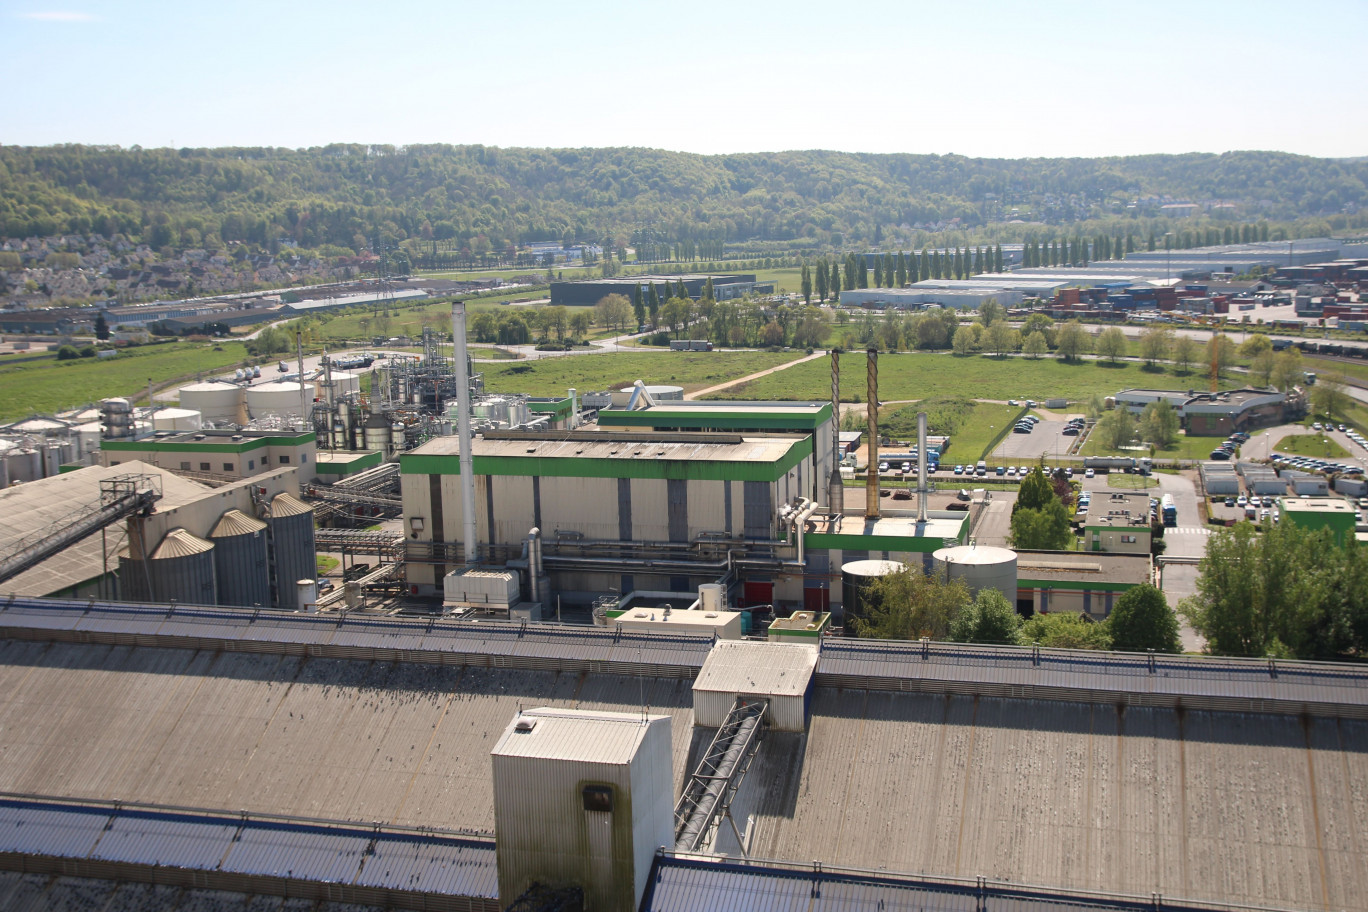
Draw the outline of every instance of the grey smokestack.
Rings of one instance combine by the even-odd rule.
[[[928,489],[927,478],[927,462],[928,458],[927,443],[927,412],[918,412],[918,523],[924,524],[927,520],[927,510],[926,505]]]
[[[475,508],[475,485],[473,467],[473,438],[471,422],[470,382],[467,359],[466,320],[465,303],[455,300],[452,304],[452,315],[455,369],[457,386],[458,414],[459,462],[461,481],[463,532],[462,539],[463,557],[467,565],[474,565],[478,559],[478,547]]]
[[[867,412],[869,444],[869,454],[867,470],[866,501],[866,518],[872,519],[878,518],[880,514],[878,460],[879,447],[878,424],[878,380],[877,349],[871,347],[867,351]]]

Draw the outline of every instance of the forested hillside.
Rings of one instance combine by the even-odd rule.
[[[1138,156],[1125,158],[1001,160],[925,155],[867,155],[817,151],[710,156],[631,148],[581,149],[336,145],[312,149],[127,149],[88,146],[0,147],[0,236],[19,237],[90,232],[127,235],[161,247],[240,241],[266,243],[286,234],[305,247],[359,249],[379,233],[393,239],[421,238],[479,249],[548,240],[687,241],[702,244],[756,240],[838,246],[879,242],[886,233],[911,226],[973,228],[1020,219],[1057,225],[1092,219],[1156,216],[1165,199],[1229,202],[1211,212],[1243,221],[1324,217],[1345,223],[1344,213],[1368,208],[1368,161],[1330,160],[1270,152]]]

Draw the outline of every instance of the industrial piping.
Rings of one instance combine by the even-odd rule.
[[[461,479],[463,533],[462,537],[463,557],[468,566],[478,562],[478,548],[475,509],[475,485],[473,467],[473,438],[471,422],[471,408],[467,354],[465,302],[453,301],[452,306],[453,340],[454,346],[453,356],[457,387],[459,456],[459,467]]]
[[[877,349],[871,347],[867,351],[867,413],[869,442],[868,447],[869,453],[867,470],[865,515],[867,519],[876,519],[880,516],[878,458],[879,447],[878,426],[878,380]]]

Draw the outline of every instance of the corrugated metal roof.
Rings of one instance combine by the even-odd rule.
[[[760,642],[723,640],[715,644],[694,683],[694,690],[778,696],[800,696],[808,690],[818,659],[817,650],[811,646]]]
[[[86,857],[92,851],[111,813],[109,809],[74,809],[66,805],[0,799],[0,853],[44,854],[65,857]]]
[[[355,882],[363,886],[376,886],[462,896],[498,896],[497,869],[491,858],[493,851],[490,843],[438,837],[392,836],[386,835],[376,839],[372,852]]]
[[[326,883],[352,883],[360,868],[371,834],[361,830],[349,830],[299,824],[263,822],[244,829],[221,866],[223,870],[243,873],[295,878]]]
[[[200,554],[210,550],[214,547],[213,543],[197,537],[183,528],[175,528],[168,532],[152,555],[152,560],[172,559]]]
[[[619,765],[631,763],[650,725],[669,724],[669,717],[664,715],[572,710],[543,707],[523,712],[509,722],[503,734],[491,752],[492,756],[521,757]]]
[[[234,509],[225,512],[210,534],[210,538],[221,538],[252,534],[267,528],[265,523],[238,510]]]
[[[91,853],[91,857],[105,860],[188,868],[216,869],[223,858],[239,823],[223,817],[195,816],[157,812],[121,810],[111,818],[107,829]]]

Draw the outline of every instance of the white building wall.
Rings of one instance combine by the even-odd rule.
[[[725,528],[725,506],[724,481],[688,481],[687,486],[688,514],[689,531],[691,539],[704,532],[722,532]]]
[[[568,478],[542,477],[539,483],[543,533],[552,539],[556,530],[580,531],[587,539],[614,541],[619,540],[618,509],[618,480],[613,478]],[[522,479],[523,485],[531,492],[531,479]],[[527,516],[530,520],[531,514],[529,505]],[[496,512],[501,508],[496,500]]]
[[[632,537],[634,541],[668,541],[669,536],[667,484],[663,479],[631,479]],[[617,508],[617,498],[615,493],[612,502],[615,517]]]

